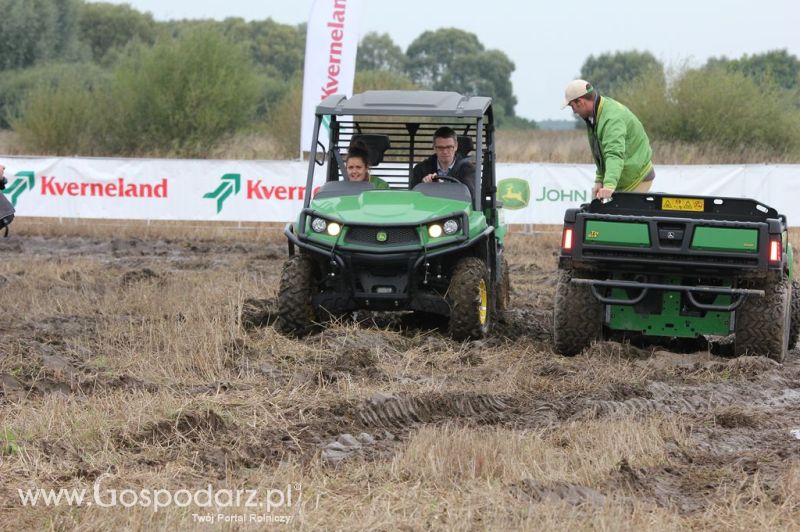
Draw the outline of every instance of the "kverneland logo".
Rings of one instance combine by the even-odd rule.
[[[15,174],[16,178],[11,184],[7,186],[3,193],[10,197],[10,199],[12,206],[16,206],[17,201],[20,195],[27,190],[33,190],[35,186],[35,174],[31,171],[22,171]]]
[[[306,187],[302,186],[270,185],[265,185],[261,179],[256,180],[246,180],[246,195],[247,199],[251,199],[268,200],[272,199],[281,200],[300,200],[304,199]]]
[[[241,187],[241,178],[240,174],[234,174],[224,174],[221,178],[221,183],[214,191],[204,194],[202,198],[216,200],[217,214],[221,212],[225,201],[231,194],[238,195]]]
[[[41,176],[41,194],[45,196],[107,197],[128,198],[168,198],[168,180],[164,178],[156,184],[150,183],[131,183],[120,177],[116,181],[101,183],[96,183],[61,181],[54,177]]]

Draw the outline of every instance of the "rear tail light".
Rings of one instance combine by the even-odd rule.
[[[562,250],[565,252],[571,252],[573,245],[573,240],[574,232],[572,227],[564,227],[562,238]]]
[[[782,258],[782,241],[779,239],[771,239],[769,245],[769,263],[780,263]]]

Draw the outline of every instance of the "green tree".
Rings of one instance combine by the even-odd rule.
[[[12,117],[11,122],[23,145],[32,152],[56,155],[91,154],[95,148],[95,134],[97,123],[108,118],[99,116],[92,84],[74,69],[53,83],[46,83],[36,86],[29,91],[20,107],[18,116]]]
[[[580,77],[589,81],[596,87],[601,94],[607,94],[613,97],[623,86],[643,76],[653,77],[661,84],[665,84],[664,66],[649,52],[634,51],[608,53],[588,57],[581,68]]]
[[[233,43],[217,31],[188,31],[180,39],[159,41],[151,48],[139,47],[130,51],[130,55],[115,70],[111,90],[103,103],[108,129],[101,135],[107,151],[114,153],[138,153],[157,150],[183,156],[201,156],[222,136],[244,125],[251,119],[259,98],[259,82],[251,60],[243,46]]]
[[[190,31],[220,31],[229,39],[246,47],[254,62],[262,72],[285,81],[291,80],[298,73],[302,71],[305,51],[305,25],[293,26],[279,23],[269,19],[258,21],[247,21],[235,16],[222,21],[208,20],[189,20],[171,21],[164,24],[168,32],[177,38]]]
[[[401,48],[397,46],[388,34],[381,34],[374,32],[370,32],[365,35],[359,44],[357,52],[356,71],[385,71],[399,73],[404,73],[407,59]]]
[[[513,62],[502,52],[498,50],[490,50],[456,57],[440,81],[434,88],[438,90],[449,90],[459,92],[466,95],[473,95],[492,96],[498,120],[501,125],[504,118],[514,116],[514,110],[517,100],[513,93],[513,89],[510,77],[515,68]]]
[[[156,38],[156,24],[152,17],[149,13],[142,13],[132,8],[126,4],[120,5],[105,3],[86,3],[81,6],[80,11],[79,33],[81,41],[88,46],[95,61],[102,62],[107,55],[109,51],[122,48],[132,41],[137,41],[152,45]]]
[[[259,75],[261,96],[256,111],[256,116],[260,119],[267,119],[278,110],[281,101],[290,91],[294,79],[302,72],[305,49],[305,24],[294,26],[278,23],[270,19],[259,21],[246,21],[241,18],[232,17],[223,21],[207,20],[182,20],[163,23],[167,33],[177,38],[191,31],[211,31],[222,32],[227,38],[244,46],[248,51],[252,59],[255,72]]]
[[[32,90],[41,87],[54,90],[64,82],[69,84],[70,78],[77,76],[84,81],[84,88],[89,91],[105,85],[109,78],[109,73],[94,63],[41,63],[28,68],[10,71],[4,71],[0,79],[0,128],[7,128],[10,124],[10,119],[19,113],[19,107]]]
[[[749,56],[745,54],[741,59],[713,58],[709,59],[706,64],[706,69],[722,68],[729,71],[739,72],[761,84],[772,83],[783,89],[794,90],[800,88],[800,59],[784,50],[775,50]]]
[[[406,71],[410,78],[419,85],[435,89],[454,61],[458,56],[476,54],[483,51],[484,47],[480,42],[476,35],[456,28],[443,28],[433,31],[425,31],[411,43],[406,51],[407,60]]]
[[[408,60],[406,67],[410,79],[420,86],[434,90],[455,91],[463,94],[489,96],[493,98],[497,120],[500,125],[515,117],[516,98],[513,93],[511,75],[515,69],[515,64],[500,50],[486,50],[476,35],[459,29],[445,28],[434,31],[426,31],[411,43],[406,53]],[[522,120],[516,122],[517,127],[522,124],[529,128],[533,123]]]
[[[709,145],[726,148],[740,152],[752,149],[770,151],[780,156],[800,153],[800,111],[786,106],[781,89],[773,85],[762,86],[742,73],[718,69],[690,69],[679,74],[667,88],[649,78],[641,78],[625,87],[620,97],[639,117],[650,135],[655,139]]]
[[[354,93],[358,93],[370,90],[413,90],[418,88],[408,77],[403,74],[389,71],[367,70],[362,71],[357,71],[354,80]]]
[[[26,68],[39,62],[64,59],[73,60],[80,57],[80,44],[78,38],[78,0],[0,0],[0,70]]]

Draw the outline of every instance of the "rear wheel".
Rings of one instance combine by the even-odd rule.
[[[459,261],[452,275],[447,294],[447,300],[450,307],[449,332],[455,340],[478,339],[482,338],[488,334],[491,324],[489,280],[489,273],[484,261],[474,257],[468,257]]]
[[[315,263],[308,257],[300,254],[290,257],[284,264],[280,284],[278,298],[279,315],[276,324],[278,331],[288,336],[303,336],[313,331],[317,326],[317,317],[312,302],[312,297],[316,289],[315,274]]]
[[[790,332],[791,286],[787,278],[783,276],[779,279],[766,283],[763,287],[766,296],[760,298],[749,295],[736,311],[735,318],[735,349],[736,355],[766,356],[778,362],[783,362],[788,349]]]
[[[554,340],[555,350],[562,355],[573,356],[579,353],[593,342],[602,339],[603,325],[603,305],[593,295],[589,286],[571,283],[573,276],[571,272],[561,270],[557,284],[554,305]]]
[[[800,283],[796,280],[792,280],[791,299],[790,330],[788,349],[791,350],[797,345],[798,337],[800,334]]]

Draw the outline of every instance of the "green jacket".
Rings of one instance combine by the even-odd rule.
[[[379,177],[375,176],[369,176],[369,182],[373,184],[377,190],[388,190],[389,188],[388,183]]]
[[[595,108],[595,117],[594,124],[587,120],[587,130],[590,145],[597,168],[596,181],[601,182],[603,187],[621,191],[630,191],[636,188],[652,169],[652,150],[646,133],[639,119],[624,105],[606,96],[599,96]]]

